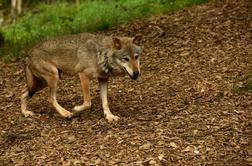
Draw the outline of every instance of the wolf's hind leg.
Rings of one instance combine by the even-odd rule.
[[[83,100],[84,100],[82,105],[76,106],[72,109],[74,109],[74,111],[78,112],[89,109],[90,107],[91,109],[91,104],[90,91],[89,86],[90,82],[89,78],[84,74],[86,73],[81,72],[83,73],[79,73],[79,78],[80,76],[82,90],[83,96]]]
[[[26,66],[25,70],[26,74],[26,78],[27,88],[26,88],[21,96],[21,110],[22,114],[26,117],[35,115],[34,114],[34,113],[28,110],[27,109],[27,99],[32,97],[34,94],[36,92],[44,88],[46,85],[44,81],[39,79],[33,75],[29,67],[30,66]]]
[[[65,118],[70,118],[74,115],[73,114],[62,107],[58,104],[56,97],[57,88],[57,84],[59,79],[59,76],[58,71],[56,67],[52,65],[50,65],[50,67],[48,63],[48,69],[50,70],[50,73],[47,73],[47,74],[44,78],[47,82],[49,89],[49,101],[60,115]]]
[[[27,109],[27,98],[29,98],[29,91],[27,90],[22,94],[21,99],[21,110],[22,114],[26,117],[35,115],[34,114],[34,113],[28,110]]]

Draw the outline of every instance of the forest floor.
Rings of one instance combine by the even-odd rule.
[[[139,80],[133,81],[128,76],[111,79],[109,87],[109,104],[112,112],[120,117],[119,122],[109,123],[104,118],[96,79],[92,83],[92,108],[84,112],[78,117],[68,120],[62,119],[47,102],[47,88],[37,94],[29,101],[30,110],[34,111],[37,116],[27,118],[23,117],[20,110],[20,96],[25,83],[25,77],[22,62],[19,60],[8,64],[0,63],[0,166],[7,165],[145,165],[237,165],[252,165],[252,92],[243,90],[247,79],[252,76],[252,4],[248,0],[215,1],[186,9],[178,12],[156,16],[146,20],[140,20],[99,34],[131,36],[140,33],[144,35],[143,44],[142,64],[141,68],[142,74]],[[70,110],[76,105],[82,103],[82,96],[78,77],[63,76],[59,84],[58,100],[61,105]]]

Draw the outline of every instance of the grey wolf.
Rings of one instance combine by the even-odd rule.
[[[141,35],[137,35],[133,38],[129,37],[116,37],[96,35],[85,33],[58,37],[45,40],[37,44],[28,51],[28,56],[26,59],[26,65],[25,69],[27,86],[25,88],[21,97],[21,110],[24,116],[31,116],[35,114],[27,109],[27,99],[32,97],[37,92],[48,86],[49,90],[49,102],[62,117],[69,118],[78,113],[91,107],[91,103],[89,87],[90,79],[94,78],[98,79],[100,90],[100,95],[105,117],[109,122],[118,120],[120,118],[112,114],[109,108],[107,97],[108,79],[112,76],[127,75],[135,81],[140,75],[140,60],[141,48],[138,46],[141,39]],[[56,97],[57,85],[61,73],[69,74],[70,75],[79,74],[81,82],[83,97],[83,104],[73,108],[73,113],[67,110],[58,104]]]

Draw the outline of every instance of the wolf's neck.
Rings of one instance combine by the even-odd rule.
[[[102,46],[98,51],[98,61],[100,72],[104,73],[104,74],[108,75],[112,74],[113,75],[120,75],[122,74],[124,70],[119,66],[115,59],[116,59],[114,53],[114,49],[110,47]]]
[[[122,75],[124,72],[123,68],[119,65],[118,64],[116,61],[116,59],[113,54],[112,55],[108,57],[108,66],[110,66],[110,73],[113,75]]]
[[[113,71],[111,70],[114,70],[114,64],[111,51],[106,49],[105,49],[101,51],[99,51],[98,56],[98,61],[100,73],[101,72],[105,74],[107,74]]]

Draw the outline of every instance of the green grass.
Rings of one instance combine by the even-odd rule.
[[[242,90],[247,91],[252,90],[252,78],[251,78],[247,80],[246,81],[243,86],[242,89]]]
[[[241,93],[249,91],[252,91],[252,71],[248,71],[246,74],[240,75],[230,75],[225,77],[225,79],[230,81],[233,82],[234,85],[232,91],[237,93]]]
[[[0,54],[14,55],[17,57],[21,55],[20,50],[30,45],[40,39],[53,36],[83,32],[91,32],[101,30],[105,30],[117,25],[127,23],[136,19],[149,17],[148,16],[165,12],[175,11],[191,5],[202,3],[208,0],[111,0],[107,1],[101,0],[95,0],[93,1],[85,0],[78,6],[64,2],[59,2],[49,5],[43,3],[36,5],[36,8],[27,12],[21,17],[17,21],[15,25],[7,26],[1,28],[0,31],[3,34],[5,42],[4,47],[0,47]]]

